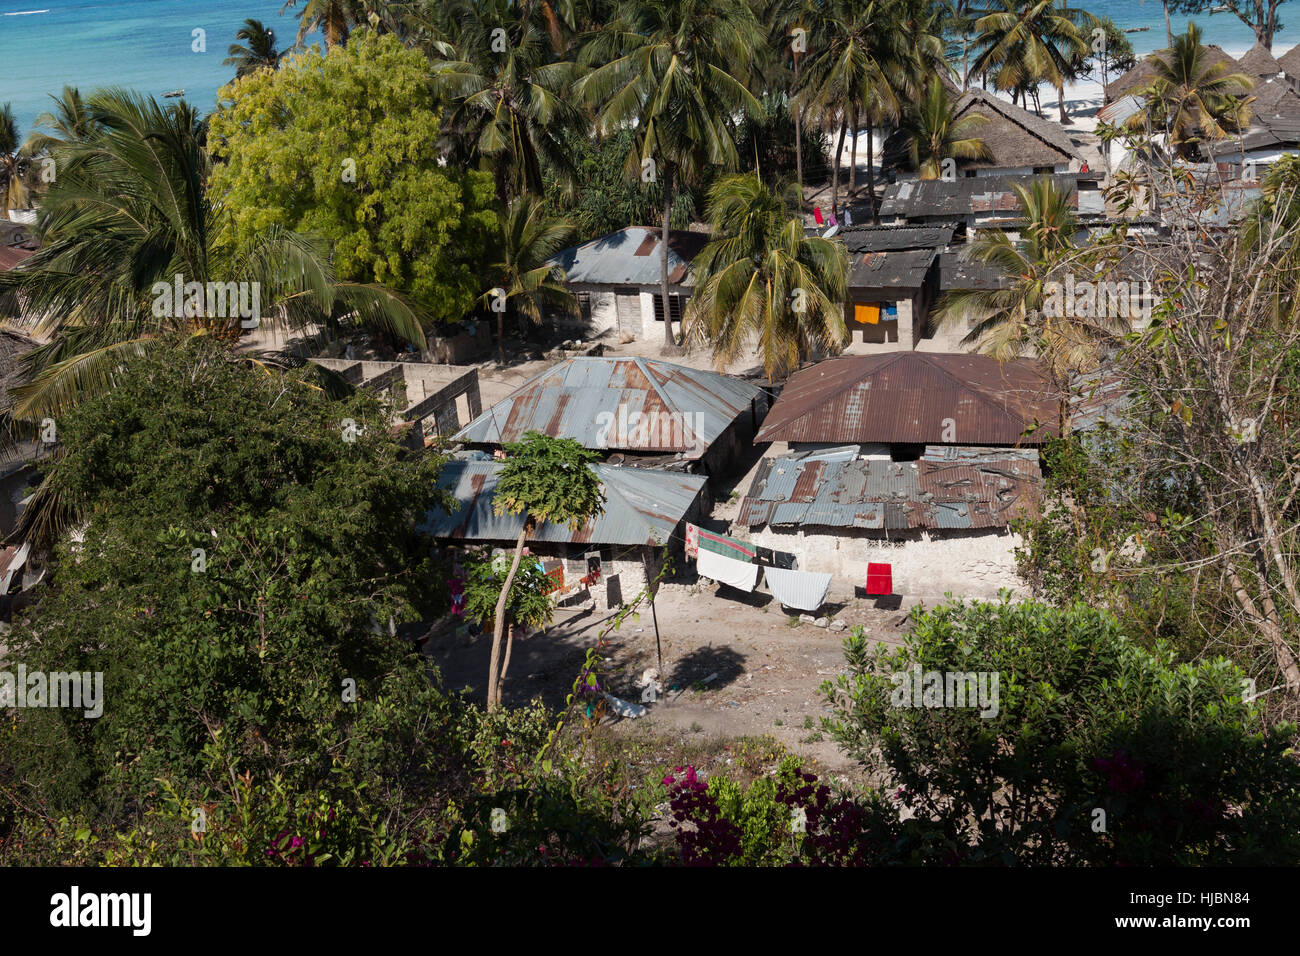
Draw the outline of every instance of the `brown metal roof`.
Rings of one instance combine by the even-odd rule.
[[[1039,362],[1027,358],[1001,362],[987,356],[902,352],[833,358],[798,372],[791,378],[754,439],[760,441],[860,443],[869,442],[1007,446],[1040,444],[1059,431],[1060,402]]]
[[[7,271],[13,269],[32,255],[34,251],[18,246],[0,246],[0,271]]]

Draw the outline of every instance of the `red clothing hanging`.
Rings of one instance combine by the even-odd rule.
[[[868,567],[865,591],[867,595],[889,595],[893,594],[892,581],[892,566],[887,563],[869,563]]]

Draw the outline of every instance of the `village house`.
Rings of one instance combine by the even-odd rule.
[[[660,244],[663,236],[657,227],[630,226],[611,234],[568,248],[549,261],[564,272],[569,289],[576,294],[581,312],[580,326],[587,338],[629,335],[655,342],[663,339],[663,307]],[[668,236],[668,264],[671,318],[677,331],[692,287],[691,264],[709,238],[705,233],[673,229]],[[559,313],[553,317],[561,327],[571,321]]]
[[[886,188],[880,210],[881,220],[894,224],[921,225],[954,225],[954,242],[969,241],[980,229],[1001,229],[1013,234],[1024,221],[1019,198],[1013,188],[1017,185],[1029,189],[1041,176],[1018,175],[1012,176],[900,181]],[[1100,173],[1096,172],[1052,173],[1049,178],[1056,189],[1070,192],[1070,201],[1082,226],[1103,221],[1106,213]]]
[[[1086,161],[1067,131],[1058,123],[1048,120],[983,90],[973,89],[960,94],[954,105],[954,122],[975,114],[986,119],[973,134],[983,141],[991,154],[990,159],[959,159],[953,161],[952,173],[955,178],[1063,173],[1076,172],[1086,167]],[[883,149],[882,169],[894,179],[916,179],[916,172],[911,168],[908,135],[900,129],[886,139]]]
[[[1283,79],[1274,79],[1257,85],[1252,103],[1250,125],[1244,132],[1213,144],[1208,149],[1210,159],[1217,164],[1220,173],[1231,180],[1258,181],[1267,171],[1268,167],[1283,156],[1300,152],[1300,95]]]
[[[1167,51],[1157,51],[1137,62],[1135,66],[1107,84],[1104,88],[1104,97],[1107,104],[1113,103],[1127,95],[1138,92],[1150,86],[1159,76],[1156,65],[1157,61],[1167,56]],[[1208,69],[1221,64],[1225,74],[1246,72],[1238,61],[1216,44],[1205,44],[1203,66]]]
[[[381,361],[361,361],[349,359],[311,358],[313,363],[338,375],[351,385],[385,395],[394,408],[399,425],[409,428],[412,447],[421,447],[436,438],[449,437],[482,412],[477,368],[425,363]]]
[[[733,377],[643,357],[573,357],[546,369],[469,423],[454,438],[469,448],[492,452],[533,430],[552,437],[575,439],[586,448],[602,453],[609,464],[693,472],[717,478],[733,472],[767,411],[769,399],[763,388]]]
[[[1281,79],[1294,89],[1300,90],[1300,44],[1298,44],[1276,59],[1282,73]]]
[[[931,225],[857,226],[844,229],[840,234],[850,255],[850,272],[844,320],[852,338],[846,350],[850,354],[916,347],[926,331],[926,322],[938,288],[937,256],[952,240],[955,228],[950,224]]]
[[[659,573],[666,554],[681,569],[686,522],[699,522],[707,511],[706,477],[695,475],[601,464],[591,466],[600,480],[605,499],[603,512],[575,531],[566,524],[543,523],[526,539],[530,558],[541,561],[543,570],[555,581],[557,603],[594,601],[597,611],[613,610],[636,597]],[[524,515],[496,514],[493,502],[502,465],[484,453],[472,458],[457,458],[447,462],[440,476],[440,484],[460,505],[454,512],[430,511],[421,529],[445,545],[478,545],[512,551],[523,527]]]
[[[755,440],[773,442],[740,506],[732,533],[757,546],[795,555],[801,571],[828,573],[861,584],[871,562],[891,564],[895,594],[939,596],[948,591],[969,596],[995,596],[999,588],[1017,586],[1014,549],[1021,541],[1010,529],[1014,518],[1036,514],[1042,482],[1037,447],[1059,432],[1060,402],[1040,364],[1027,358],[1001,363],[982,355],[949,355],[901,351],[896,353],[838,357],[801,370],[788,382]]]

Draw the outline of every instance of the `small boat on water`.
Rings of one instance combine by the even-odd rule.
[[[178,89],[163,94],[164,98],[176,98],[184,96],[184,89]]]

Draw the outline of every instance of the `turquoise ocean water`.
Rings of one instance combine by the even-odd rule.
[[[291,46],[298,27],[294,10],[279,15],[284,0],[0,0],[0,103],[11,103],[24,136],[35,118],[52,106],[47,94],[58,93],[65,84],[79,87],[83,94],[98,87],[120,85],[156,95],[183,88],[187,99],[205,112],[214,107],[216,91],[233,76],[233,68],[221,64],[244,18],[256,18],[275,31],[279,47]],[[194,29],[206,31],[206,53],[192,52]]]
[[[221,65],[235,32],[246,17],[257,17],[275,30],[281,46],[289,45],[296,31],[295,10],[281,16],[282,0],[0,0],[0,103],[11,102],[24,135],[37,115],[49,107],[48,93],[57,93],[64,84],[77,85],[85,92],[101,86],[124,85],[158,95],[181,87],[189,101],[205,111],[214,107],[216,90],[231,78],[231,68]],[[1140,55],[1165,46],[1163,13],[1159,0],[1085,0],[1073,4],[1111,17],[1122,27],[1151,27],[1145,32],[1130,34],[1130,40]],[[1228,13],[1196,17],[1207,39],[1238,55],[1255,42],[1250,29]],[[1276,56],[1300,41],[1300,0],[1291,0],[1280,9],[1285,26],[1273,44]],[[192,30],[205,29],[207,52],[192,52]],[[1187,17],[1173,17],[1175,33],[1184,27]]]

